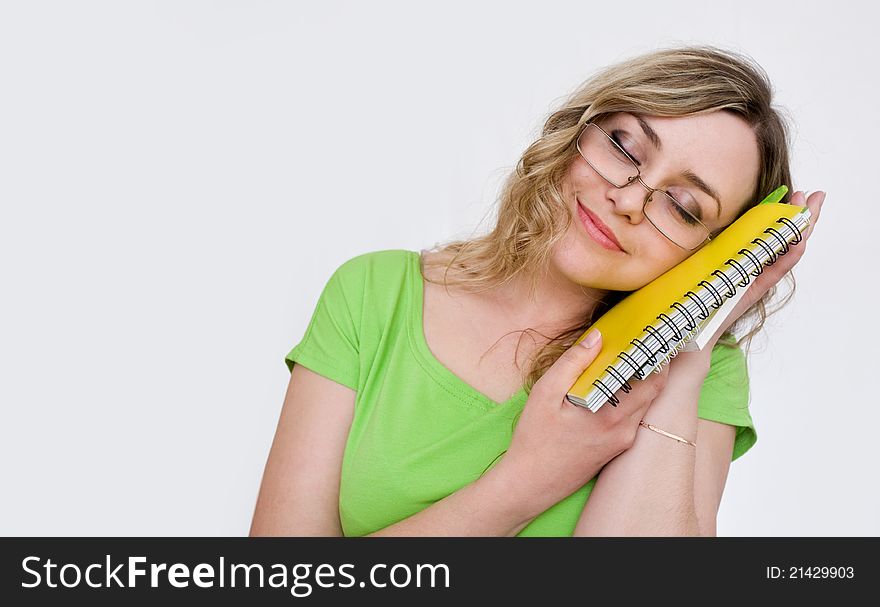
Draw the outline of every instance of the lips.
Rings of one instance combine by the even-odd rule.
[[[623,249],[612,230],[600,220],[601,219],[589,210],[577,199],[577,203],[581,210],[581,212],[585,214],[596,228],[610,241],[619,249],[623,252]]]

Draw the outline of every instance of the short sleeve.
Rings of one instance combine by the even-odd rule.
[[[320,295],[302,340],[292,348],[285,358],[288,370],[292,371],[294,363],[300,364],[317,373],[357,391],[360,365],[358,331],[363,291],[363,277],[358,275],[359,265],[349,260],[336,269],[326,283]]]
[[[751,448],[757,440],[757,433],[749,409],[750,394],[749,389],[749,380],[745,355],[741,348],[736,345],[731,346],[716,344],[711,353],[710,369],[701,390],[698,406],[698,417],[709,420],[728,424],[737,428],[731,461],[736,460]]]

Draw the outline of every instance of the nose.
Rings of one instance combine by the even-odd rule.
[[[626,216],[632,224],[639,224],[643,219],[645,202],[653,190],[642,181],[639,175],[623,186],[618,188],[610,184],[608,186],[608,197],[613,203],[613,209],[615,213]]]

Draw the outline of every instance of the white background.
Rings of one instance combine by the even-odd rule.
[[[21,2],[0,3],[0,254],[2,273],[0,357],[0,535],[246,535],[289,375],[282,358],[301,338],[324,282],[340,263],[363,252],[396,248],[416,250],[472,233],[494,204],[498,188],[555,105],[600,67],[674,43],[707,43],[745,52],[763,65],[792,121],[794,188],[829,192],[820,222],[797,269],[796,300],[768,324],[767,337],[750,359],[751,409],[760,438],[753,449],[732,465],[718,520],[719,535],[878,535],[880,487],[876,480],[878,400],[870,384],[876,364],[877,120],[877,15],[863,3],[738,1],[734,3],[445,2],[441,4],[370,2]]]

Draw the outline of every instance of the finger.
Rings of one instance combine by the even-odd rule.
[[[819,218],[821,210],[826,194],[825,192],[820,190],[812,193],[805,201],[805,205],[810,211],[810,224],[803,236],[804,240],[808,239],[811,235]]]
[[[541,383],[541,390],[547,390],[549,395],[562,399],[584,371],[595,359],[602,347],[602,337],[598,329],[593,328],[575,342],[568,350],[563,353],[535,384],[536,389]]]
[[[826,192],[822,191],[817,191],[810,195],[807,201],[807,206],[810,210],[811,214],[811,223],[813,224],[817,221],[826,197]]]
[[[813,209],[807,205],[807,197],[804,191],[799,190],[793,194],[790,200],[790,204],[801,207],[807,206],[811,212],[810,224],[802,234],[802,241],[808,237],[812,230],[814,221],[813,218]]]

